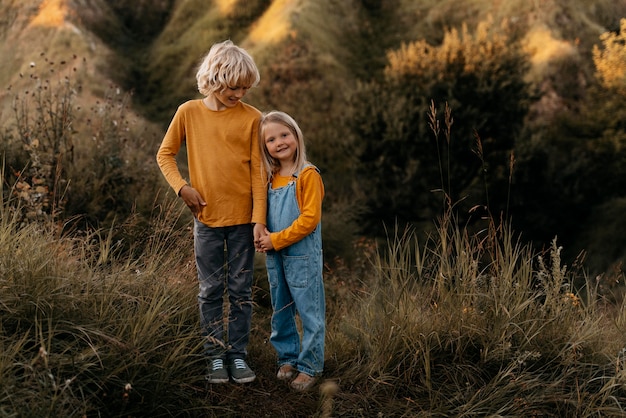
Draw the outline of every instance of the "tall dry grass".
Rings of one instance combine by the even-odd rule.
[[[162,213],[150,225],[153,233],[145,246],[146,252],[133,259],[116,251],[105,230],[59,237],[55,229],[35,222],[19,227],[19,214],[4,201],[0,226],[0,288],[0,318],[0,410],[3,416],[161,416],[180,415],[196,407],[191,387],[203,378],[194,369],[204,369],[197,324],[194,277],[189,268],[189,237],[168,229],[172,219],[180,215],[180,208],[173,204],[162,208]]]
[[[509,227],[494,225],[473,237],[455,225],[451,217],[443,217],[438,226],[439,235],[420,243],[414,230],[392,231],[386,247],[381,248],[373,259],[371,288],[343,319],[343,325],[357,342],[351,354],[355,356],[343,370],[347,381],[358,386],[375,410],[390,410],[393,416],[505,416],[623,416],[625,402],[623,356],[623,314],[610,315],[589,279],[584,289],[573,288],[574,276],[561,264],[559,248],[555,239],[547,253],[538,255],[530,247],[521,245]]]
[[[118,250],[107,231],[61,236],[53,229],[34,223],[21,227],[5,202],[0,223],[0,311],[0,410],[4,416],[239,416],[253,410],[277,417],[282,411],[292,416],[535,416],[623,416],[625,371],[624,348],[625,311],[609,310],[589,279],[583,289],[573,288],[577,273],[562,265],[556,239],[545,254],[521,244],[509,227],[493,225],[474,235],[457,226],[452,216],[442,216],[437,226],[438,233],[421,242],[411,229],[390,231],[387,243],[376,248],[367,243],[355,248],[362,253],[359,269],[340,268],[327,272],[328,313],[327,368],[319,389],[306,394],[293,394],[273,378],[275,359],[271,347],[261,341],[270,331],[255,328],[250,359],[260,378],[253,385],[209,387],[203,381],[204,364],[197,325],[195,272],[187,230],[171,227],[181,208],[176,204],[159,208],[151,224],[152,237],[138,258]],[[254,323],[267,325],[268,311],[260,305]]]

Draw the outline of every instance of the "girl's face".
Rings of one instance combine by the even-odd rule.
[[[274,122],[269,122],[265,125],[264,136],[264,142],[270,156],[279,161],[282,167],[290,167],[294,162],[298,144],[296,139],[291,130],[286,126],[280,123]]]

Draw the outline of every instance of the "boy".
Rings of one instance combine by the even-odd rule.
[[[194,249],[199,282],[198,300],[202,333],[206,339],[204,347],[210,363],[207,379],[210,383],[226,383],[231,378],[238,383],[252,382],[256,377],[245,361],[250,330],[252,309],[252,275],[254,256],[254,240],[261,235],[265,227],[267,193],[261,172],[258,134],[259,110],[241,101],[248,90],[258,84],[260,77],[255,63],[246,51],[228,40],[213,45],[203,60],[196,74],[198,89],[205,98],[187,101],[178,108],[165,135],[157,155],[157,162],[168,183],[191,210],[194,216]],[[187,147],[190,184],[182,178],[175,158],[184,141]],[[227,342],[224,328],[223,299],[225,281],[229,300]]]

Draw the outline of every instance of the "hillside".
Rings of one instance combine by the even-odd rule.
[[[298,119],[311,144],[311,154],[327,174],[330,211],[342,212],[350,202],[341,197],[353,194],[353,164],[350,148],[331,146],[334,138],[345,133],[337,130],[349,116],[346,105],[357,85],[382,78],[389,53],[412,41],[424,40],[431,45],[440,45],[447,30],[465,25],[472,31],[482,22],[508,22],[514,41],[520,43],[530,58],[531,67],[527,80],[538,88],[539,97],[530,110],[528,128],[545,125],[556,116],[578,108],[586,86],[594,83],[594,73],[591,52],[602,33],[618,30],[620,17],[626,16],[626,1],[603,0],[585,1],[548,0],[543,2],[474,0],[430,0],[417,2],[408,0],[218,0],[207,5],[205,1],[145,0],[129,3],[122,0],[3,0],[0,4],[0,53],[3,57],[0,84],[7,87],[0,92],[0,120],[6,128],[15,117],[12,107],[16,94],[31,85],[33,77],[74,77],[81,89],[76,98],[78,108],[89,109],[107,97],[112,86],[133,95],[127,115],[135,119],[136,130],[147,129],[153,142],[146,151],[156,150],[160,136],[178,104],[197,95],[194,74],[197,63],[213,42],[229,38],[250,50],[260,67],[262,79],[260,86],[249,94],[248,101],[262,109],[280,108],[292,114]],[[72,127],[79,133],[87,116],[79,116]],[[573,251],[577,253],[587,243],[579,242]]]
[[[0,0],[0,138],[2,199],[0,219],[0,416],[221,417],[259,416],[274,417],[443,417],[456,416],[571,417],[626,416],[626,275],[626,45],[626,0],[135,0]],[[170,118],[180,103],[198,96],[194,79],[195,65],[213,42],[228,38],[249,49],[260,67],[261,82],[245,99],[262,110],[277,108],[292,113],[304,131],[309,159],[321,170],[325,188],[323,226],[326,328],[324,373],[312,392],[298,393],[276,380],[276,353],[270,342],[272,310],[264,254],[255,255],[253,295],[254,310],[248,361],[259,377],[250,384],[208,384],[197,306],[198,287],[190,212],[164,181],[154,157]],[[603,83],[597,62],[607,68],[614,84]]]
[[[626,2],[603,0],[588,2],[545,1],[540,4],[518,0],[505,2],[467,1],[461,8],[457,1],[351,1],[339,2],[330,0],[314,1],[277,0],[273,1],[218,1],[208,8],[200,1],[175,2],[171,0],[134,2],[110,1],[29,0],[20,2],[3,0],[1,5],[2,17],[0,24],[1,50],[4,60],[0,78],[2,85],[16,87],[20,86],[20,74],[25,74],[30,63],[39,61],[43,52],[50,61],[68,60],[74,55],[87,60],[93,80],[92,93],[96,96],[104,80],[109,80],[137,93],[136,105],[144,110],[144,117],[166,124],[175,105],[196,94],[193,74],[198,61],[213,42],[228,38],[250,49],[262,68],[276,65],[296,67],[313,64],[304,77],[323,71],[323,77],[342,86],[350,86],[355,80],[376,77],[386,63],[386,53],[404,43],[419,39],[435,44],[441,41],[445,28],[458,27],[464,22],[472,26],[492,15],[495,23],[507,18],[519,28],[519,36],[525,38],[535,66],[535,78],[546,77],[550,61],[569,54],[589,55],[600,34],[619,27],[619,17],[626,15]],[[2,101],[5,107],[10,98],[3,90]]]

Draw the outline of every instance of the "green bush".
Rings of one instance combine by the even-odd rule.
[[[621,58],[626,50],[617,40],[620,36],[606,34],[601,37],[605,48],[595,47],[594,54],[598,78],[590,85],[585,88],[584,100],[579,102],[577,106],[560,108],[553,118],[533,125],[532,132],[519,142],[517,149],[517,166],[514,178],[515,195],[512,211],[516,228],[525,232],[528,238],[542,243],[553,234],[558,235],[568,248],[566,259],[572,260],[582,251],[589,250],[589,265],[594,273],[600,274],[624,259],[607,260],[605,254],[618,254],[619,242],[611,239],[598,239],[597,234],[589,233],[593,228],[620,229],[620,217],[607,217],[597,218],[599,214],[606,213],[612,202],[618,202],[624,195],[626,174],[624,170],[626,158],[626,97],[619,81],[626,72],[626,62]]]
[[[522,127],[530,100],[530,89],[524,79],[529,63],[520,46],[512,41],[504,27],[498,27],[487,21],[478,25],[476,32],[449,30],[440,46],[432,46],[423,41],[407,44],[389,54],[384,81],[364,84],[355,93],[351,103],[353,110],[351,132],[359,162],[359,183],[361,190],[367,191],[366,212],[366,225],[380,231],[381,221],[392,226],[396,220],[402,222],[428,221],[433,218],[444,199],[461,204],[464,212],[477,205],[487,206],[496,214],[504,207],[508,180],[509,154]],[[446,113],[444,104],[455,114],[440,123],[436,114]],[[487,179],[491,201],[486,200],[484,183]],[[454,139],[450,138],[450,129],[455,131]],[[440,196],[434,196],[432,191],[438,191]]]

